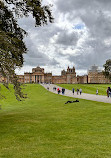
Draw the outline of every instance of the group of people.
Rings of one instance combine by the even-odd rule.
[[[109,86],[106,91],[107,92],[107,96],[108,98],[111,97],[111,88]],[[96,91],[96,95],[98,95],[98,88]]]
[[[59,89],[61,88],[57,88],[57,91],[59,95],[61,91],[63,95],[65,94],[65,88],[62,88],[62,90]]]
[[[60,89],[60,88],[53,87],[53,91],[56,91],[57,89],[57,93],[60,94],[62,91],[63,96],[65,93],[65,88]],[[107,93],[107,97],[111,97],[111,88],[109,86],[106,91]],[[81,96],[82,92],[82,89],[80,88],[81,89],[79,89],[77,88],[76,92],[77,90],[77,95],[80,94]],[[72,90],[73,96],[75,92],[75,89],[73,87]],[[96,95],[98,95],[98,88],[96,91]],[[47,90],[49,90],[49,87],[47,87]]]
[[[65,88],[60,89],[58,86],[57,91],[57,92],[59,95],[62,91],[63,96],[65,93]],[[82,93],[82,89],[80,88],[81,89],[77,89],[77,96],[80,92],[80,96]],[[72,90],[73,96],[75,92],[75,89],[73,87]],[[53,91],[56,91],[56,87],[53,87]]]
[[[65,93],[65,88],[59,89],[61,88],[57,87],[59,88],[53,87],[53,91],[56,91],[57,88],[57,92],[59,95],[62,91],[63,96]]]
[[[111,97],[111,88],[109,86],[107,89],[107,97]]]
[[[57,87],[59,88],[53,87],[53,91],[56,91],[57,88],[57,92],[59,95],[62,91],[63,96],[65,93],[65,88],[59,89],[61,88]],[[82,93],[82,89],[80,88],[81,89],[77,89],[77,96],[80,92],[80,96]],[[75,92],[75,89],[73,87],[72,90],[73,96]]]
[[[53,91],[56,91],[57,89],[57,93],[60,94],[62,91],[63,96],[65,93],[65,88],[60,89],[60,88],[53,87]],[[107,89],[107,97],[109,97],[110,96],[111,98],[111,88],[109,86]],[[78,87],[76,91],[78,96],[80,94],[81,96],[82,92],[82,91],[81,87],[79,90]],[[73,87],[72,90],[73,96],[75,92],[75,89]],[[96,95],[98,95],[98,88],[96,91]],[[49,90],[49,87],[47,87],[47,90]]]
[[[82,93],[82,89],[80,88],[79,90],[77,87],[77,96],[80,92],[80,96]],[[73,87],[72,90],[73,95],[74,95],[75,89]]]

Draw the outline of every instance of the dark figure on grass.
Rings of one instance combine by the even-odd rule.
[[[67,101],[65,104],[77,102],[79,102],[79,100],[74,100],[76,101]]]

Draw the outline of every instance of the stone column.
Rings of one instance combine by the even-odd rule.
[[[39,76],[37,74],[36,76],[36,83],[38,83],[38,80]]]
[[[36,83],[36,74],[34,77],[34,83]]]
[[[44,84],[44,76],[42,76],[42,81]]]

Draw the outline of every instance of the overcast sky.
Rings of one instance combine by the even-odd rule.
[[[19,71],[17,71],[17,74],[22,74],[27,71],[27,72],[31,72],[32,68],[38,66],[45,68],[45,72],[51,72],[55,75],[60,75],[61,70],[67,69],[68,65],[71,67],[75,66],[77,74],[81,75],[86,74],[89,67],[95,64],[102,68],[104,63],[107,59],[111,59],[111,0],[66,0],[68,1],[60,0],[44,0],[44,4],[53,4],[52,12],[54,19],[54,23],[41,27],[34,27],[35,23],[32,17],[24,18],[19,21],[19,25],[28,32],[28,36],[24,40],[28,49],[28,53],[24,57],[25,60],[23,68]]]

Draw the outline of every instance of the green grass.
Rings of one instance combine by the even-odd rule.
[[[28,99],[24,100],[26,101],[18,102],[11,91],[10,94],[6,89],[2,87],[2,92],[7,96],[7,100],[1,100],[2,108],[0,111],[0,158],[110,158],[111,156],[111,104],[102,103],[82,100],[78,103],[64,104],[67,100],[74,100],[74,98],[65,97],[60,95],[54,94],[46,90],[39,85],[34,84],[30,85],[29,83],[25,90],[28,95]]]
[[[58,86],[60,86],[70,90],[72,90],[72,88],[74,88],[76,92],[77,88],[80,89],[81,88],[83,92],[83,93],[96,94],[96,90],[98,89],[99,93],[99,95],[107,95],[106,92],[107,88],[110,87],[111,87],[111,84],[58,84]]]

